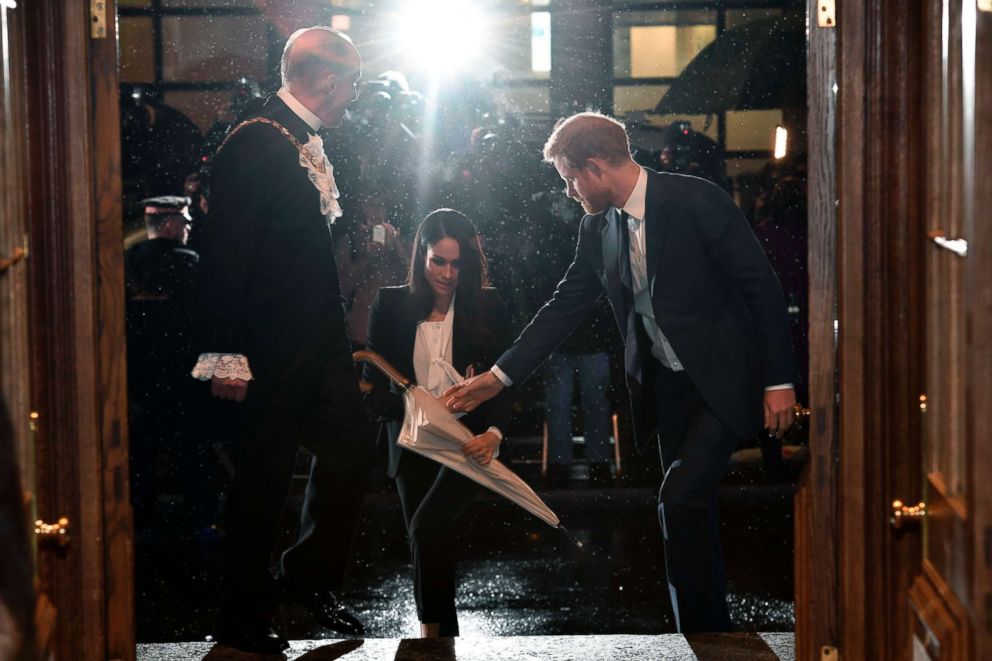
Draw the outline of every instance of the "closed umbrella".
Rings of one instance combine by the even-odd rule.
[[[474,437],[473,433],[454,416],[444,405],[426,390],[410,382],[378,354],[370,351],[359,351],[354,354],[354,360],[368,362],[381,371],[402,389],[405,403],[405,415],[398,442],[404,448],[428,458],[456,471],[492,491],[510,500],[564,534],[567,538],[578,546],[582,546],[562,525],[558,517],[524,481],[503,464],[495,459],[485,466],[472,461],[462,453],[461,446]]]

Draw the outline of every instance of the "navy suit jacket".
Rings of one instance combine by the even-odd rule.
[[[763,387],[796,382],[796,373],[784,299],[779,283],[761,247],[742,213],[724,191],[702,178],[649,171],[646,195],[646,260],[655,319],[705,402],[724,424],[741,439],[753,436],[763,425]],[[614,208],[586,216],[581,223],[575,257],[553,295],[496,364],[515,382],[525,379],[585,317],[601,294],[607,294],[625,344],[625,371],[634,411],[635,433],[642,444],[655,431],[653,397],[650,386],[650,342],[634,309],[629,260],[629,232]]]

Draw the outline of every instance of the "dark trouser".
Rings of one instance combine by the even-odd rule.
[[[685,633],[730,631],[732,626],[726,599],[726,580],[720,539],[717,490],[739,440],[707,407],[685,372],[675,372],[655,363],[654,387],[661,453],[665,476],[659,494],[658,516],[664,538],[669,589],[678,632]]]
[[[288,585],[308,592],[339,589],[342,585],[353,537],[359,518],[371,466],[372,448],[371,427],[367,419],[350,355],[311,361],[321,367],[305,371],[293,386],[267,387],[252,381],[245,403],[245,427],[240,447],[234,448],[234,474],[225,516],[227,535],[224,592],[220,621],[250,626],[272,616],[277,600],[277,586],[270,565],[280,517],[288,492],[299,446],[304,446],[314,455],[296,542],[282,555],[281,570]]]
[[[414,576],[414,590],[419,619],[423,623],[439,623],[441,637],[453,637],[459,634],[455,603],[455,584],[451,545],[452,529],[455,522],[482,488],[468,478],[408,451],[401,460],[395,480],[410,541]]]

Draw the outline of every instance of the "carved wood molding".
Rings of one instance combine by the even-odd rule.
[[[910,617],[909,627],[913,635],[914,648],[918,653],[924,651],[932,660],[949,661],[964,661],[969,658],[969,622],[966,610],[929,561],[924,561],[921,574],[915,579],[909,591]]]

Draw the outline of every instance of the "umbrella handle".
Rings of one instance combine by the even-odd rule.
[[[398,386],[405,391],[411,384],[408,379],[380,355],[374,352],[366,350],[360,350],[353,353],[353,360],[356,362],[367,362],[373,365],[393,381]]]

